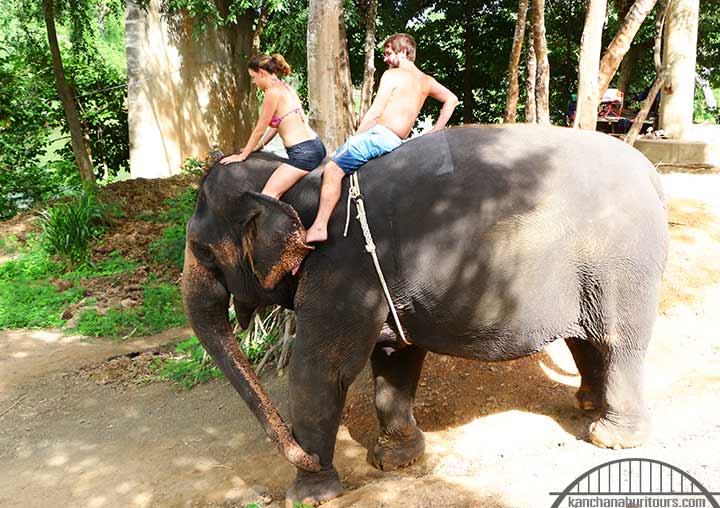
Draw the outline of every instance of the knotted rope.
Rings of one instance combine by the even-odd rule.
[[[366,243],[365,248],[367,252],[371,254],[376,270],[384,292],[385,297],[389,306],[395,323],[400,335],[401,340],[408,345],[412,344],[406,338],[384,277],[379,262],[376,251],[376,247],[373,241],[370,229],[368,224],[362,195],[360,191],[359,180],[356,172],[350,175],[350,184],[347,203],[347,210],[345,230],[343,236],[347,238],[350,218],[351,201],[354,201],[357,211],[357,218],[360,223],[361,227]]]

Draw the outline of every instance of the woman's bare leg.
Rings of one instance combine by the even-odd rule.
[[[278,199],[297,182],[310,172],[299,169],[284,162],[274,171],[262,190],[262,194]]]

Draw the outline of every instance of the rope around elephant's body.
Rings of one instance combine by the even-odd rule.
[[[348,195],[346,223],[344,235],[346,238],[349,226],[351,201],[354,201],[358,212],[356,217],[360,223],[361,227],[366,243],[365,248],[367,252],[371,254],[375,267],[394,320],[402,341],[409,346],[411,344],[408,340],[405,335],[388,288],[377,257],[375,246],[366,216],[363,198],[360,190],[357,172],[350,175],[350,185]]]

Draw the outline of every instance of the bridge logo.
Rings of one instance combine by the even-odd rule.
[[[572,482],[561,492],[549,492],[557,497],[551,508],[720,508],[715,496],[720,496],[720,492],[711,492],[692,476],[673,465],[653,459],[637,458],[629,458],[612,461],[598,466],[586,472]]]

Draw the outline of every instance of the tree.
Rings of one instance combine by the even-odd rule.
[[[510,58],[508,76],[509,81],[506,108],[504,118],[504,123],[514,123],[516,120],[516,113],[519,94],[518,69],[520,59],[523,45],[528,5],[528,0],[519,0],[517,18],[513,40],[513,46]]]
[[[374,52],[376,41],[375,35],[376,31],[376,21],[378,2],[377,0],[367,0],[366,11],[364,18],[364,23],[366,32],[364,48],[365,54],[365,68],[361,96],[359,118],[362,119],[369,108],[371,104],[374,85],[375,63],[375,52]]]
[[[88,148],[84,138],[83,130],[78,117],[76,104],[66,80],[58,43],[54,17],[53,0],[43,0],[44,15],[49,45],[52,56],[55,79],[57,91],[65,112],[65,117],[70,131],[72,148],[82,179],[87,184],[95,185],[95,178]]]
[[[599,71],[598,94],[600,97],[607,91],[608,87],[624,56],[629,49],[634,37],[644,20],[653,8],[657,0],[636,0],[630,8],[624,18],[622,24],[611,42],[604,53],[600,62]]]
[[[475,3],[473,0],[468,0],[465,7],[464,34],[464,54],[463,91],[463,124],[469,124],[473,123],[473,94],[472,79],[473,69],[472,64],[473,56],[471,35],[473,30],[474,9]]]
[[[658,7],[659,14],[656,18],[656,27],[654,46],[653,59],[656,73],[656,77],[641,106],[640,110],[637,114],[631,127],[624,139],[624,141],[632,146],[636,140],[652,105],[660,89],[664,84],[669,74],[669,65],[663,65],[662,58],[662,41],[663,27],[670,3],[674,0],[660,0]]]
[[[310,124],[327,146],[334,147],[340,146],[354,130],[353,98],[345,27],[343,2],[339,0],[310,0],[307,33],[307,59],[309,112]]]
[[[597,122],[597,110],[599,101],[598,90],[598,70],[601,51],[602,33],[607,5],[606,0],[590,0],[587,9],[585,25],[581,41],[577,94],[576,111],[573,127],[582,129],[595,130]]]
[[[527,71],[526,88],[525,121],[527,123],[535,123],[537,118],[536,90],[537,64],[534,39],[532,35],[528,39],[528,46],[526,56],[526,67]]]
[[[544,10],[545,0],[533,0],[532,18],[533,38],[537,69],[536,74],[535,92],[536,98],[536,122],[542,124],[550,124],[549,101],[549,86],[550,72],[545,31],[545,17]]]

